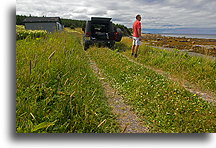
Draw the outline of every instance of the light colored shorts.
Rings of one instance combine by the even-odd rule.
[[[139,38],[137,37],[133,37],[133,45],[141,45],[141,42]]]

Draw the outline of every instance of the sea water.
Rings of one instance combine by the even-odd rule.
[[[174,37],[181,37],[190,38],[194,38],[209,39],[216,39],[216,35],[214,34],[159,34],[163,36]]]

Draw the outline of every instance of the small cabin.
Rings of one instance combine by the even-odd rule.
[[[48,32],[53,32],[58,31],[63,29],[63,25],[62,25],[60,17],[28,17],[24,19],[23,22],[25,26],[25,29],[28,30],[46,30]]]

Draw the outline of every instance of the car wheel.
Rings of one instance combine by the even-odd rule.
[[[115,46],[115,42],[111,42],[113,43],[108,44],[108,47],[112,50],[116,49],[115,48],[114,44]]]
[[[84,48],[85,52],[89,47],[89,44],[84,43],[86,44],[84,44]]]

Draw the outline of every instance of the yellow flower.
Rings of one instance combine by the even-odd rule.
[[[195,93],[193,96],[197,96]]]

